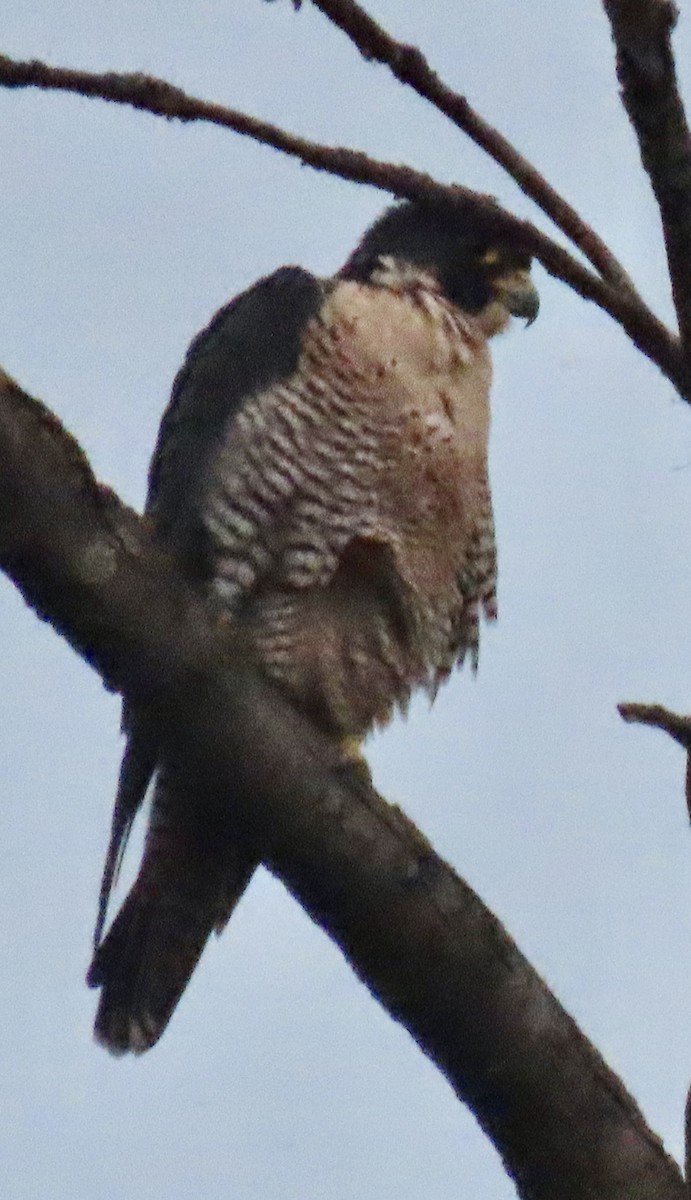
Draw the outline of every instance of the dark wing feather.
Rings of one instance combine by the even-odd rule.
[[[304,329],[323,303],[327,285],[299,267],[285,267],[261,280],[221,310],[191,344],[185,362],[174,383],[170,403],[164,415],[150,469],[147,507],[163,540],[192,567],[205,567],[199,548],[204,537],[199,514],[200,500],[207,479],[209,459],[218,447],[228,421],[247,398],[291,376],[297,367]]]
[[[127,733],[127,742],[121,765],[111,825],[110,839],[101,881],[96,925],[94,935],[94,948],[99,947],[105,923],[110,895],[118,874],[134,818],[142,803],[156,766],[156,740],[145,721],[125,703],[123,718],[123,727]]]
[[[138,877],[95,955],[87,976],[88,985],[102,988],[95,1024],[95,1036],[113,1053],[142,1052],[158,1041],[176,1006],[214,927],[219,933],[257,865],[256,855],[237,838],[226,820],[226,813],[212,807],[204,812],[194,805],[195,793],[185,775],[164,766],[157,773],[150,824]]]
[[[208,574],[206,538],[199,511],[209,463],[228,421],[248,397],[291,375],[298,364],[303,330],[322,305],[327,285],[299,267],[284,267],[260,281],[222,308],[191,344],[185,361],[174,382],[170,402],[164,414],[150,469],[146,510],[163,543],[177,556],[184,573],[203,582]],[[128,739],[122,764],[112,820],[110,841],[101,885],[95,942],[98,947],[104,926],[108,903],[133,821],[143,801],[156,766],[157,746],[145,716],[124,704],[123,723]]]

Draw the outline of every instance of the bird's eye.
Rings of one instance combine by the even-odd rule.
[[[504,245],[490,247],[480,254],[480,262],[482,266],[489,269],[491,273],[521,270],[529,271],[531,266],[531,256],[523,251]]]

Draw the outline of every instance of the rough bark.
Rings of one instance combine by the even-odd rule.
[[[677,83],[671,36],[678,14],[676,5],[667,0],[604,0],[604,7],[610,22],[616,49],[616,67],[624,105],[638,140],[642,163],[649,177],[659,208],[665,240],[672,289],[682,341],[688,350],[691,345],[691,137]]]

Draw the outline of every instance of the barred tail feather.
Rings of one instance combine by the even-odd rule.
[[[257,864],[257,856],[212,823],[206,823],[197,809],[197,821],[190,819],[196,807],[192,799],[179,793],[173,781],[159,774],[143,862],[136,882],[101,945],[97,948],[87,975],[87,984],[102,990],[94,1030],[96,1040],[115,1055],[144,1052],[158,1041],[179,1001],[213,929],[220,933],[244,891]]]
[[[184,991],[212,931],[221,931],[248,884],[256,862],[245,861],[234,878],[225,880],[222,898],[217,894],[212,898],[205,886],[196,897],[188,894],[164,899],[143,895],[141,887],[135,884],[104,941],[96,952],[87,976],[89,986],[102,988],[94,1029],[95,1039],[116,1056],[127,1053],[141,1054],[156,1043],[165,1029]]]

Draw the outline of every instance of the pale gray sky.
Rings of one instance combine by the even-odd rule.
[[[538,272],[543,313],[529,332],[517,327],[497,345],[492,464],[500,553],[500,622],[484,638],[479,676],[458,675],[430,712],[424,703],[371,744],[371,761],[382,792],[399,802],[491,905],[637,1098],[671,1151],[680,1156],[684,1096],[691,1074],[691,894],[681,752],[659,734],[623,727],[614,710],[619,699],[658,699],[685,710],[691,707],[689,516],[691,509],[691,413],[607,318]],[[487,1140],[409,1038],[381,1012],[335,950],[269,876],[258,877],[224,937],[210,947],[160,1045],[140,1060],[112,1060],[90,1040],[95,997],[83,985],[119,753],[117,701],[50,630],[38,624],[9,585],[0,584],[3,656],[0,666],[0,1029],[0,1190],[13,1200],[189,1200],[327,1200],[399,1198],[506,1200],[515,1194]],[[221,130],[181,126],[74,96],[0,91],[1,349],[2,366],[55,409],[84,445],[100,477],[139,506],[157,423],[188,341],[222,302],[262,274],[290,261],[327,274],[338,266],[386,198],[319,175]],[[246,109],[314,137],[357,146],[496,194],[514,211],[532,212],[514,186],[444,120],[361,59],[313,9],[248,0],[5,2],[0,25],[3,52],[65,65],[150,71],[200,95]],[[658,311],[670,313],[656,215],[616,93],[609,33],[598,1],[559,6],[539,0],[429,0],[409,5],[380,0],[371,9],[399,35],[422,45],[433,65],[544,170],[609,240]],[[681,65],[691,61],[691,12],[683,0],[677,46]]]

